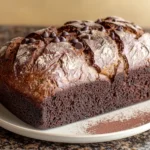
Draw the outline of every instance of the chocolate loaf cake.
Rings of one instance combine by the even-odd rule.
[[[143,31],[142,28],[130,22],[118,17],[107,17],[107,18],[94,21],[71,21],[66,23],[60,27],[51,27],[37,31],[28,35],[25,37],[18,37],[5,44],[0,50],[0,102],[9,110],[19,118],[25,122],[37,128],[44,129],[63,125],[91,117],[133,104],[147,100],[150,98],[150,34]]]

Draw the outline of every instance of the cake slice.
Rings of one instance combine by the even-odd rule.
[[[55,127],[67,124],[88,118],[140,102],[150,99],[150,34],[143,31],[142,28],[130,22],[118,17],[107,17],[107,18],[94,21],[71,21],[58,28],[54,27],[51,27],[40,30],[30,34],[25,37],[18,37],[5,44],[0,50],[0,102],[10,111],[23,121],[37,128],[43,129]]]

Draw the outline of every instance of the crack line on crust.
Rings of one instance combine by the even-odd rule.
[[[119,36],[115,31],[116,30],[120,27],[124,29],[123,30],[122,32],[128,32],[132,33],[136,35],[136,39],[140,38],[143,34],[145,32],[141,29],[138,30],[138,31],[132,28],[125,23],[127,23],[132,25],[135,26],[134,24],[130,23],[131,22],[117,20],[117,21],[114,20],[114,24],[113,22],[107,22],[106,23],[107,19],[108,18],[104,19],[101,23],[104,27],[109,35],[112,39],[113,40],[116,42],[118,48],[118,52],[119,56],[123,60],[124,64],[125,74],[128,75],[129,65],[128,59],[127,59],[126,55],[122,53],[124,48],[124,46],[122,45],[124,45],[122,40],[121,40]],[[126,25],[124,26],[123,26],[115,24],[115,22],[119,22],[123,23]]]
[[[128,75],[129,64],[127,58],[124,54],[122,54],[124,47],[123,41],[121,40],[117,33],[116,34],[114,29],[108,30],[107,31],[107,27],[106,29],[104,25],[104,27],[106,30],[110,38],[116,43],[118,50],[118,54],[120,59],[123,60],[124,67],[125,75]],[[118,59],[118,64],[116,67],[114,78],[116,75],[118,66],[119,66],[120,62]]]
[[[117,33],[116,34],[114,30],[112,30],[112,32],[111,30],[109,34],[113,41],[114,39],[115,43],[117,44],[119,57],[123,60],[124,64],[124,69],[126,70],[124,70],[127,76],[128,73],[129,65],[127,58],[124,54],[122,54],[124,47],[123,41],[121,40]],[[115,38],[115,39],[112,38],[111,34],[114,34]]]
[[[82,52],[83,52],[86,60],[87,64],[94,68],[98,73],[98,74],[101,73],[104,75],[108,77],[109,79],[113,81],[113,79],[115,75],[111,75],[105,74],[102,72],[101,72],[101,68],[96,64],[93,63],[95,63],[94,58],[94,54],[90,47],[84,40],[84,38],[77,34],[76,33],[75,38],[79,39],[80,42],[82,42],[84,48]],[[71,24],[72,25],[68,24],[67,25],[60,28],[62,31],[62,29],[65,30],[75,32],[79,32],[81,31],[80,27],[75,27]],[[97,27],[94,23],[93,26],[88,26],[90,30],[90,32],[89,33],[85,33],[85,35],[90,34],[91,34],[92,29],[93,30],[102,31],[104,28],[100,23]],[[115,74],[120,63],[118,59],[118,62],[116,66],[115,65],[114,69]],[[83,24],[82,22],[81,24]]]
[[[115,21],[114,23],[112,22],[106,22],[105,20],[100,23],[105,27],[106,30],[111,30],[112,26],[114,29],[114,30],[118,30],[118,28],[122,27],[124,31],[125,29],[125,32],[129,32],[135,34],[137,39],[141,37],[142,36],[144,32],[141,30],[137,31],[134,29],[125,24],[125,26],[123,26],[115,24]],[[131,22],[130,24],[132,25]],[[119,22],[118,20],[117,22]],[[123,23],[122,21],[121,23]]]
[[[4,56],[7,64],[7,60],[9,60],[9,65],[13,65],[14,66],[14,63],[16,59],[17,53],[21,44],[21,43],[23,39],[21,36],[19,39],[15,39],[12,41],[10,43],[7,47],[5,51],[5,55]],[[17,76],[17,72],[15,68],[15,66],[14,68],[13,66],[12,71],[14,71],[14,74],[16,78]],[[10,67],[9,67],[10,69],[12,68]]]
[[[76,21],[72,21],[74,22],[65,23],[65,26],[61,27],[58,29],[59,31],[60,32],[64,30],[70,32],[76,32],[76,35],[73,36],[76,38],[81,42],[82,42],[83,46],[84,47],[82,51],[84,54],[84,55],[88,55],[89,59],[88,57],[88,60],[85,61],[89,64],[87,65],[89,65],[94,68],[95,68],[98,73],[100,73],[101,69],[98,65],[94,64],[94,58],[93,60],[94,55],[91,49],[86,43],[87,42],[84,42],[82,37],[79,37],[81,36],[77,34],[81,32],[80,31],[81,29],[72,25],[68,24],[70,23],[74,23]],[[97,29],[98,31],[98,26]],[[85,59],[87,59],[86,57]],[[91,27],[92,29],[92,26]]]

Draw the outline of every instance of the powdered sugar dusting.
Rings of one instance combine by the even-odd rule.
[[[89,134],[97,134],[106,133],[115,132],[127,129],[130,129],[150,122],[150,100],[144,102],[128,107],[124,108],[101,115],[88,119],[80,124],[79,131],[80,133]]]
[[[38,69],[43,70],[41,69],[45,69],[48,65],[48,63],[51,59],[50,60],[50,55],[43,54],[43,55],[38,58],[35,64],[37,65]]]
[[[24,64],[29,58],[29,57],[31,54],[31,53],[27,47],[29,45],[23,44],[25,45],[21,45],[18,51],[16,58],[19,62],[20,65]]]
[[[126,111],[124,111],[120,110],[118,114],[118,111],[114,112],[112,112],[114,113],[106,116],[108,117],[102,118],[101,122],[102,121],[108,121],[108,120],[112,122],[115,121],[119,121],[117,120],[121,121],[128,120],[132,118],[136,118],[136,117],[140,115],[138,114],[146,113],[150,113],[150,108],[149,106],[139,107],[138,105],[136,106],[131,108]]]
[[[37,60],[35,63],[35,64],[37,67],[37,69],[42,70],[47,68],[51,66],[52,64],[57,63],[60,58],[64,53],[66,54],[68,49],[69,52],[70,50],[71,52],[72,48],[70,44],[63,42],[59,43],[51,43],[47,45],[43,53]]]

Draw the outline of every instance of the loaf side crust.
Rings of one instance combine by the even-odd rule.
[[[133,104],[149,99],[150,92],[149,83],[150,72],[149,68],[150,52],[150,34],[145,32],[138,26],[130,22],[118,17],[107,17],[107,18],[94,21],[73,21],[65,23],[61,28],[51,27],[37,31],[28,35],[25,37],[18,37],[5,44],[0,50],[0,97],[1,103],[22,120],[35,127],[45,129],[45,128],[54,127],[70,123],[94,116]]]

